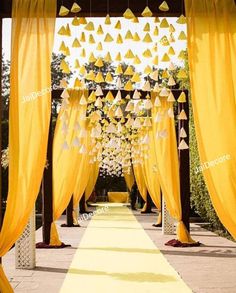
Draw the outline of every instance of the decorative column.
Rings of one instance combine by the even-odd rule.
[[[162,203],[163,201],[162,208],[162,234],[165,235],[170,235],[175,234],[175,231],[174,220],[170,215],[167,209],[165,201],[163,196],[163,198]]]
[[[16,269],[31,269],[35,268],[36,263],[35,248],[35,209],[34,209],[29,220],[25,229],[21,236],[17,241],[15,245],[15,263]]]

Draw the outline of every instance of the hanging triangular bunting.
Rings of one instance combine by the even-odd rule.
[[[160,4],[162,5],[158,5],[160,6],[158,7],[160,11],[165,11],[163,12],[169,11],[169,7],[166,1],[164,1]]]

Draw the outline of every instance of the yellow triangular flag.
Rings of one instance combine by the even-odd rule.
[[[162,79],[165,79],[169,78],[169,74],[167,69],[165,69],[162,74]]]
[[[69,24],[67,24],[66,27],[66,36],[71,36],[71,32]]]
[[[150,43],[152,42],[152,39],[149,33],[147,33],[144,38],[143,41],[143,42]]]
[[[153,60],[152,62],[154,65],[158,65],[159,63],[158,55],[156,55]]]
[[[169,7],[166,1],[163,1],[159,7],[159,10],[164,11],[164,12],[169,11]]]
[[[94,44],[95,42],[95,40],[92,34],[90,34],[89,37],[89,44]]]
[[[71,12],[73,13],[77,13],[81,11],[81,7],[75,2],[74,2],[71,8]]]
[[[148,49],[143,52],[143,56],[147,58],[151,58],[152,57],[152,53],[151,53],[150,49]]]
[[[170,75],[168,82],[168,86],[175,86],[176,84],[176,83],[173,77],[171,76]]]
[[[169,46],[170,44],[167,37],[165,36],[163,36],[160,41],[161,45],[164,46]]]
[[[166,18],[163,18],[160,24],[160,28],[169,28],[169,24]]]
[[[85,79],[92,81],[96,80],[95,79],[95,75],[93,71],[94,70],[90,70],[89,72],[85,77]]]
[[[133,41],[137,41],[136,42],[140,41],[140,38],[137,32],[136,32],[133,37]]]
[[[106,76],[105,81],[108,83],[112,83],[113,82],[113,78],[111,74],[111,72],[108,72]]]
[[[161,61],[164,62],[169,62],[170,60],[170,59],[167,53],[165,53],[162,58]]]
[[[184,128],[182,127],[180,130],[180,132],[179,137],[182,138],[186,138],[187,136],[187,134]]]
[[[121,28],[121,24],[120,20],[118,20],[115,26],[115,30],[116,29],[120,30]]]
[[[154,22],[155,23],[159,23],[160,21],[159,17],[155,17]]]
[[[146,24],[144,27],[143,31],[148,32],[150,32],[150,25],[151,24],[147,23]]]
[[[178,37],[178,40],[187,40],[187,37],[184,31],[181,31]]]
[[[66,51],[66,47],[67,48],[64,41],[62,41],[60,47],[59,46],[59,51],[63,52]]]
[[[171,32],[169,39],[170,42],[175,42],[175,39],[173,34]]]
[[[124,73],[124,75],[128,76],[132,76],[134,73],[133,68],[130,66],[128,66]]]
[[[132,20],[133,23],[139,23],[139,21],[138,17],[134,17]]]
[[[139,57],[138,56],[137,54],[134,59],[133,64],[138,65],[136,64],[141,64],[141,61]]]
[[[152,73],[152,69],[149,65],[145,67],[144,72],[145,74],[150,75],[148,74]]]
[[[132,51],[129,49],[125,55],[125,58],[129,59],[133,59],[135,57]]]
[[[175,55],[175,51],[174,51],[173,47],[170,47],[168,51],[168,54],[171,55]]]
[[[176,101],[174,96],[172,92],[170,90],[170,92],[167,99],[168,102],[175,102]]]
[[[113,102],[114,101],[114,97],[111,91],[109,91],[106,96],[106,100],[109,102]]]
[[[123,15],[124,18],[129,19],[134,19],[135,17],[135,16],[131,10],[132,9],[127,8]]]
[[[103,29],[101,25],[99,25],[97,31],[98,36],[99,35],[103,35],[104,33]]]
[[[176,22],[179,24],[186,24],[186,17],[183,15],[181,15],[177,20]]]
[[[128,30],[125,36],[125,39],[131,39],[132,41],[133,37],[133,36],[130,30]]]
[[[81,88],[82,87],[82,83],[81,82],[77,77],[74,82],[74,88]]]
[[[96,101],[96,95],[94,91],[92,91],[88,98],[88,102],[91,103]]]
[[[116,69],[115,74],[120,75],[118,74],[123,74],[123,70],[121,64],[119,64]]]
[[[81,45],[78,39],[76,38],[75,38],[72,44],[72,47],[75,48],[81,47]]]
[[[121,53],[119,52],[116,57],[115,60],[115,61],[119,61],[120,62],[122,60]]]
[[[67,62],[63,59],[61,62],[60,66],[60,70],[61,69],[63,73],[69,74],[70,72],[69,66]]]
[[[105,37],[104,42],[112,42],[113,40],[112,36],[108,33],[107,33]]]
[[[78,16],[75,16],[72,21],[72,25],[75,26],[79,26],[80,24],[80,22],[78,18],[76,17]]]
[[[86,52],[84,48],[83,48],[80,55],[83,59],[84,58],[86,57]]]
[[[61,5],[59,13],[59,16],[66,16],[69,12],[69,8],[68,10],[65,6]]]
[[[150,78],[154,80],[154,81],[158,81],[159,74],[158,70],[153,71],[150,75]]]
[[[59,29],[58,34],[61,35],[67,35],[67,32],[65,27],[63,26]]]
[[[91,53],[89,58],[89,62],[92,63],[96,62],[97,59],[95,57],[93,53]]]
[[[181,120],[187,120],[187,116],[184,110],[181,110],[180,114],[178,115],[178,119]]]
[[[80,67],[79,72],[81,75],[85,76],[87,73],[85,66],[84,65]]]
[[[153,14],[149,7],[148,6],[146,7],[145,8],[141,15],[144,17],[152,17]]]
[[[135,72],[131,80],[133,82],[137,83],[141,82],[141,79],[139,73]]]
[[[186,140],[182,139],[178,147],[179,150],[182,150],[189,149],[189,147],[185,141]]]
[[[64,52],[65,57],[66,56],[70,56],[70,51],[69,47],[66,47],[65,51]]]
[[[103,76],[101,72],[98,72],[97,77],[96,75],[95,82],[98,83],[103,83],[104,81],[104,80]]]
[[[86,25],[87,23],[87,21],[85,17],[80,17],[79,22],[81,23],[79,24]]]
[[[122,44],[123,42],[122,36],[119,34],[118,34],[116,42],[118,44]]]
[[[76,59],[75,62],[75,67],[74,65],[75,69],[79,69],[80,68],[80,64],[78,59]]]
[[[104,50],[103,49],[102,43],[100,42],[99,42],[96,49],[100,51]]]
[[[154,36],[158,36],[159,35],[159,31],[157,26],[156,26],[153,33]]]
[[[158,51],[158,47],[156,43],[152,49],[155,53],[156,52]]]
[[[107,62],[112,62],[112,59],[109,51],[104,58],[104,61]]]
[[[86,42],[86,40],[85,33],[83,32],[81,33],[80,42]]]
[[[105,23],[106,25],[110,25],[111,23],[110,16],[111,15],[107,14],[105,19]]]
[[[132,91],[133,90],[133,86],[131,81],[130,80],[125,84],[124,89],[126,91]]]
[[[184,60],[188,57],[186,56],[186,54],[187,56],[186,51],[182,50],[181,51],[178,56],[179,59]]]
[[[104,62],[103,64],[102,58],[98,58],[95,64],[95,66],[99,67],[103,67],[104,66]]]
[[[185,103],[186,101],[186,96],[185,92],[182,91],[177,101],[180,103]]]
[[[180,69],[177,75],[177,78],[180,79],[184,79],[188,78],[188,76],[185,70],[184,69]]]
[[[90,31],[94,31],[95,30],[94,25],[95,24],[91,21],[90,20],[84,28],[86,30]]]
[[[175,28],[171,23],[169,27],[169,32],[173,33],[174,31],[175,33]]]

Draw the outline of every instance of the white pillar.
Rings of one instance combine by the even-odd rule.
[[[35,268],[36,264],[35,249],[36,251],[35,242],[35,208],[32,213],[25,229],[20,237],[17,241],[15,245],[15,263],[16,269],[31,269]]]
[[[170,235],[175,234],[174,220],[170,215],[166,207],[166,204],[164,199],[163,197],[162,214],[162,234],[165,235]]]

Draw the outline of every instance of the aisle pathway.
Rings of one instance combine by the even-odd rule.
[[[169,292],[177,292],[179,293],[192,292],[187,286],[151,240],[130,210],[124,206],[109,206],[107,212],[93,217],[88,226],[79,245],[60,291],[62,293],[84,292],[109,293],[122,293]]]

